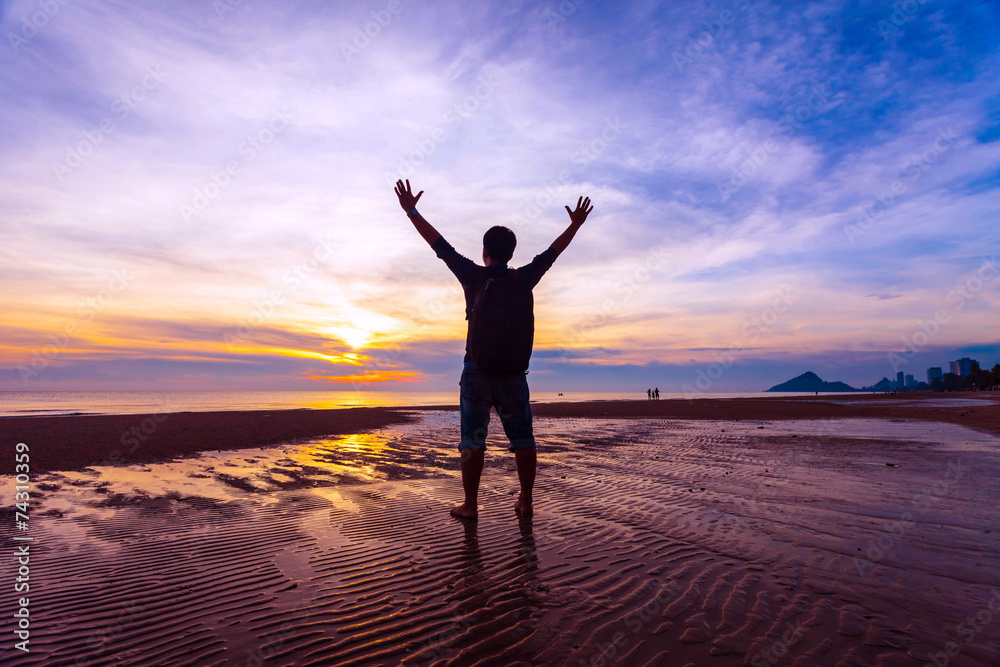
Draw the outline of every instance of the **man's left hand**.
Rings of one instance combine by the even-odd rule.
[[[424,191],[420,191],[416,196],[413,195],[408,178],[405,183],[401,180],[398,180],[395,188],[395,192],[404,211],[408,213],[414,210],[419,199],[422,195]]]

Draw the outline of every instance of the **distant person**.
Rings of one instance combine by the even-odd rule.
[[[654,398],[655,400],[659,400],[659,395],[660,393],[658,388],[655,388],[653,394],[654,392]]]
[[[652,400],[652,389],[650,388],[651,389],[647,389],[647,395],[648,399]]]
[[[567,247],[592,210],[589,198],[580,197],[575,210],[565,207],[571,220],[570,225],[551,245],[528,264],[517,269],[507,267],[516,246],[515,233],[503,226],[493,226],[483,236],[483,267],[461,255],[415,209],[423,190],[413,196],[409,181],[398,180],[395,189],[399,203],[416,229],[462,284],[466,301],[466,318],[469,322],[460,391],[461,440],[459,447],[465,501],[451,510],[452,516],[475,520],[478,516],[478,493],[483,466],[490,410],[495,407],[514,455],[521,490],[514,509],[520,515],[531,515],[533,511],[533,486],[537,468],[536,445],[533,433],[526,375],[533,344],[534,323],[532,290],[562,251]]]

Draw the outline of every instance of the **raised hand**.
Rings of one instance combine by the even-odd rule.
[[[571,210],[568,206],[565,207],[571,219],[571,223],[568,227],[550,246],[558,253],[562,253],[574,237],[577,231],[583,224],[593,208],[590,204],[590,198],[580,197],[575,210]]]
[[[581,226],[585,221],[589,214],[594,209],[590,204],[590,197],[580,197],[575,210],[570,210],[569,206],[565,207],[570,217],[572,225]]]
[[[417,202],[424,192],[420,191],[415,197],[412,193],[411,187],[408,178],[404,184],[402,180],[398,180],[395,188],[395,192],[404,211],[408,213],[416,208]]]

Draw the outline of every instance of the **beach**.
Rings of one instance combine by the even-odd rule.
[[[4,456],[13,462],[15,442],[26,442],[32,456],[30,653],[20,653],[5,639],[2,659],[16,664],[381,665],[926,665],[1000,665],[1000,420],[997,396],[987,393],[532,404],[540,455],[534,517],[515,516],[516,472],[494,415],[477,522],[463,522],[447,515],[460,496],[457,406],[0,418]],[[15,580],[18,565],[8,556],[0,572],[6,583]],[[0,616],[11,618],[17,600],[0,597]],[[8,545],[19,532],[7,521],[1,527]]]

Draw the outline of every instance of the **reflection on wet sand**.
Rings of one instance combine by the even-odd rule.
[[[216,452],[170,463],[49,475],[40,481],[33,581],[40,623],[25,665],[77,660],[146,664],[266,661],[270,664],[513,664],[748,664],[784,653],[787,664],[908,664],[941,650],[963,618],[988,604],[1000,562],[995,499],[1000,471],[1000,440],[948,424],[853,420],[804,422],[554,419],[536,424],[542,447],[535,517],[518,518],[512,508],[517,487],[513,458],[497,447],[489,453],[479,522],[463,522],[447,515],[460,490],[454,441],[458,415],[428,412],[422,421],[364,435],[320,439],[268,449]],[[960,651],[965,665],[996,665],[1000,626],[988,625]],[[797,629],[794,645],[778,645],[790,624]]]

